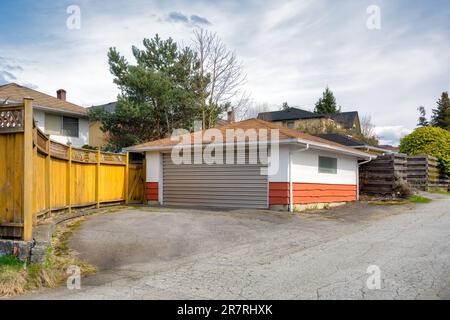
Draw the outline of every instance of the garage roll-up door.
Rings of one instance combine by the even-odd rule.
[[[268,166],[243,164],[235,165],[229,165],[185,164],[177,165],[173,163],[169,154],[163,154],[163,201],[165,205],[200,206],[242,208],[267,208],[268,204],[268,179],[267,175],[261,175],[261,168],[265,168]]]

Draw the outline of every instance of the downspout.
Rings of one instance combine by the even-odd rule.
[[[291,163],[292,157],[292,153],[295,152],[303,152],[308,150],[310,146],[309,143],[308,145],[307,143],[305,148],[301,148],[294,151],[290,150],[289,151],[288,161],[289,161],[288,169],[289,173],[289,212],[293,213],[293,190],[292,171],[292,161]]]

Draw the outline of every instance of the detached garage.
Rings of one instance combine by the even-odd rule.
[[[133,152],[146,152],[146,193],[149,204],[184,206],[277,209],[301,209],[311,204],[318,205],[354,201],[358,200],[358,160],[366,161],[371,159],[370,155],[338,144],[257,119],[253,119],[235,123],[231,123],[221,127],[178,137],[159,140],[127,148]],[[245,132],[243,139],[236,138],[230,143],[224,143],[226,135],[234,131]],[[222,134],[223,140],[210,139],[212,135]],[[205,154],[214,156],[214,161],[203,158]],[[184,162],[179,160],[178,155],[183,155]],[[219,155],[218,150],[224,150]]]

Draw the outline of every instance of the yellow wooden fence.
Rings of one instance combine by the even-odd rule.
[[[35,126],[32,116],[32,99],[24,99],[24,103],[19,105],[10,105],[0,106],[0,237],[19,237],[25,240],[31,240],[33,227],[39,219],[49,216],[53,211],[66,210],[70,211],[74,208],[93,206],[99,207],[103,203],[136,202],[142,202],[144,198],[144,177],[142,164],[129,164],[128,154],[118,154],[74,148],[51,140]]]

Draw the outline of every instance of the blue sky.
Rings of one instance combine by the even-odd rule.
[[[0,21],[0,83],[17,82],[53,95],[58,88],[66,88],[70,101],[86,106],[114,101],[119,91],[112,82],[106,58],[107,48],[114,46],[131,59],[131,46],[140,44],[143,38],[159,33],[163,37],[170,37],[189,45],[194,27],[202,27],[217,32],[230,49],[234,50],[242,61],[247,75],[246,89],[256,104],[265,103],[275,110],[285,100],[291,105],[308,109],[313,107],[325,86],[330,86],[343,110],[358,110],[361,115],[370,115],[383,142],[396,143],[401,135],[405,134],[415,127],[417,116],[416,108],[423,104],[430,114],[441,92],[450,90],[450,2],[446,0],[423,1],[415,0],[372,0],[232,1],[145,1],[141,0],[95,1],[91,0],[75,1],[33,1],[1,1],[0,8],[3,17]],[[72,4],[81,8],[81,30],[70,30],[66,28],[67,8]],[[366,26],[368,15],[366,11],[371,4],[381,8],[381,30],[369,30]]]

